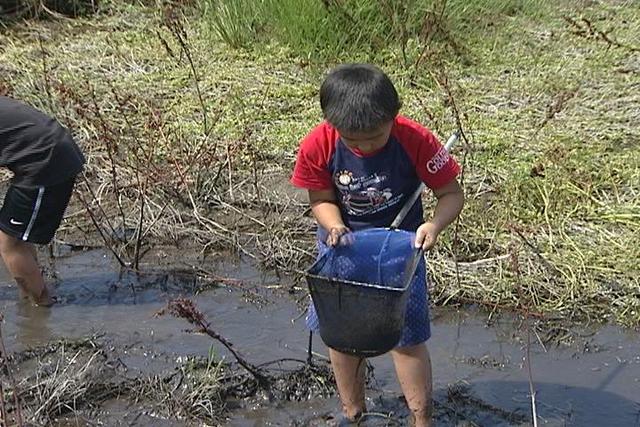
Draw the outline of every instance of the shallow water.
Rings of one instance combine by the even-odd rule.
[[[243,279],[243,290],[234,285],[207,289],[193,296],[202,283],[184,274],[120,274],[105,251],[77,252],[55,260],[55,270],[59,280],[57,291],[61,303],[52,309],[35,308],[17,300],[17,293],[3,269],[0,278],[0,308],[4,314],[3,333],[8,352],[17,352],[61,338],[79,338],[98,333],[122,350],[121,358],[131,376],[167,372],[173,369],[179,356],[208,354],[212,346],[218,355],[229,355],[208,337],[184,332],[189,326],[184,320],[155,315],[172,296],[190,295],[216,331],[232,342],[245,358],[255,364],[285,358],[307,359],[308,336],[296,302],[301,296],[300,292],[290,294],[278,285],[282,282],[245,264],[230,261],[214,267],[221,276]],[[523,360],[526,335],[519,319],[504,315],[487,324],[487,314],[470,309],[460,311],[437,309],[432,314],[432,337],[429,342],[434,374],[434,386],[439,425],[513,426],[530,424],[529,379]],[[533,335],[531,350],[539,426],[640,426],[640,339],[638,333],[611,326],[594,328],[573,328],[573,344],[546,348]],[[227,426],[297,425],[330,425],[337,413],[338,398],[302,402],[268,403],[258,400],[245,402],[232,412]],[[368,389],[368,410],[385,416],[374,416],[361,425],[406,425],[407,414],[389,356],[371,359],[375,377]],[[94,421],[109,425],[186,425],[180,421],[163,420],[123,401],[113,400],[103,404],[100,411],[93,411]],[[328,353],[319,338],[315,336],[313,350],[321,356]]]

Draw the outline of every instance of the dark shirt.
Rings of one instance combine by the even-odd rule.
[[[69,131],[54,119],[30,106],[9,97],[0,96],[0,167],[6,167],[14,173],[12,184],[20,186],[49,186],[58,184],[78,174],[83,168],[85,158],[73,139]]]

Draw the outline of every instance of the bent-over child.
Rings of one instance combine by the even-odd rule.
[[[44,280],[38,263],[34,244],[46,244],[50,242],[59,226],[72,193],[76,175],[82,171],[85,159],[68,130],[54,119],[34,108],[12,98],[0,95],[0,167],[8,168],[14,174],[0,209],[0,254],[8,270],[17,283],[22,296],[29,297],[36,305],[49,306],[54,303],[54,298]]]

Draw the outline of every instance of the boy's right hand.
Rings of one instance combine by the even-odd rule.
[[[350,229],[344,225],[340,225],[330,228],[326,242],[328,246],[332,247],[337,245],[341,243],[342,237],[349,233],[350,233]]]

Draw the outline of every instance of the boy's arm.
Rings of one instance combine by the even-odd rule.
[[[328,232],[327,245],[334,246],[340,241],[340,237],[349,231],[343,221],[341,213],[337,204],[335,193],[333,189],[327,190],[308,190],[308,194],[312,212],[318,224]]]
[[[417,229],[415,247],[422,247],[425,251],[430,249],[435,245],[437,238],[441,231],[454,221],[460,213],[464,204],[464,194],[458,182],[455,179],[447,184],[432,191],[438,200],[434,210],[432,218],[424,223]]]

